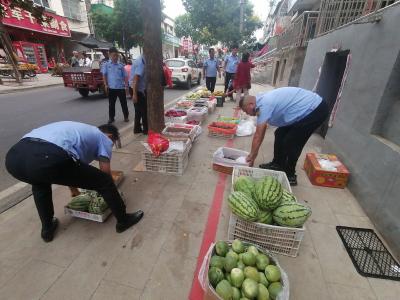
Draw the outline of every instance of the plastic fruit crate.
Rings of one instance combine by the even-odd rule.
[[[186,139],[190,139],[193,142],[196,136],[196,130],[194,126],[192,126],[184,124],[167,124],[166,128],[162,131],[162,135],[168,138],[179,138],[182,140]]]
[[[274,253],[295,257],[297,256],[300,246],[304,236],[305,230],[304,226],[299,228],[286,227],[246,221],[231,213],[229,222],[228,233],[228,239],[232,240],[237,239],[255,244],[264,249]],[[233,170],[232,179],[232,192],[233,190],[233,184],[239,176],[248,176],[256,179],[260,179],[266,176],[273,176],[280,182],[285,189],[291,192],[291,188],[288,180],[284,172],[262,169],[240,166],[235,166]]]
[[[205,255],[200,268],[198,275],[198,279],[200,284],[202,288],[205,292],[204,300],[223,300],[216,292],[209,282],[208,273],[209,267],[209,263],[212,256],[216,254],[215,248],[215,244],[213,242],[209,248],[209,249]],[[271,260],[272,264],[276,265],[280,270],[281,274],[281,278],[282,290],[277,296],[276,300],[289,300],[290,294],[290,288],[288,275],[285,271],[280,265],[277,258],[268,251],[254,245],[258,249],[260,253],[267,255]],[[247,246],[250,246],[251,243],[242,242]],[[226,241],[231,247],[232,241]]]
[[[234,137],[236,133],[237,126],[236,124],[232,124],[221,122],[212,122],[208,127],[209,136],[224,138],[228,138],[229,139]]]
[[[189,121],[193,120],[201,122],[205,120],[207,116],[208,112],[208,107],[191,107],[187,112],[187,120]]]
[[[167,113],[169,110],[166,110],[164,114],[165,122],[166,123],[186,123],[187,119],[187,114],[186,110],[182,109],[170,109],[170,110],[181,111],[184,113],[184,116],[178,117],[166,116],[165,113]]]
[[[162,173],[176,175],[183,175],[188,163],[189,152],[191,148],[191,142],[192,141],[188,140],[185,146],[185,150],[183,152],[175,153],[163,153],[159,156],[154,156],[152,152],[146,149],[142,153],[142,158],[144,166],[145,171]]]

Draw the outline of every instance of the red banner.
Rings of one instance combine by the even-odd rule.
[[[20,28],[27,29],[33,31],[54,35],[67,37],[71,37],[71,33],[69,27],[67,19],[64,17],[53,14],[52,13],[44,12],[44,15],[50,17],[49,22],[43,22],[40,25],[31,13],[18,7],[11,8],[7,5],[7,1],[1,0],[0,3],[4,11],[4,15],[1,21],[4,25]]]

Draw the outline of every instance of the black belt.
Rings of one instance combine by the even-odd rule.
[[[31,137],[27,137],[22,140],[34,141],[32,142],[46,143],[50,143],[51,145],[51,143],[45,140],[38,138]]]

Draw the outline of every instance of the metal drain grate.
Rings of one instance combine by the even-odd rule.
[[[400,281],[400,266],[386,248],[374,231],[370,229],[357,228],[341,226],[337,226],[336,229],[356,269],[362,276],[380,278]]]

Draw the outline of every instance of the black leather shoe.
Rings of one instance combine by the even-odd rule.
[[[124,223],[117,223],[116,225],[116,229],[117,233],[121,233],[123,232],[132,226],[138,223],[142,218],[144,214],[144,212],[140,210],[139,210],[134,213],[127,214],[126,219]]]
[[[288,179],[291,186],[297,186],[297,175],[290,175],[292,176],[287,176]]]
[[[41,234],[42,239],[46,242],[50,242],[53,240],[56,230],[58,226],[59,222],[57,218],[53,218],[52,223],[50,227],[51,228],[42,229]]]
[[[113,119],[109,119],[108,122],[108,124],[110,124],[114,123],[115,120]]]
[[[278,171],[282,171],[282,168],[277,164],[271,161],[271,162],[263,164],[260,164],[259,167],[263,169],[268,169]]]

